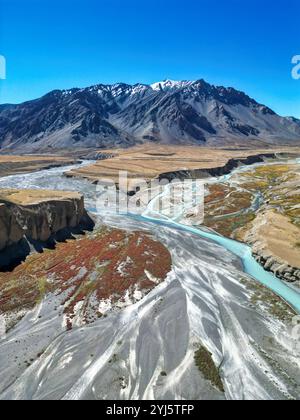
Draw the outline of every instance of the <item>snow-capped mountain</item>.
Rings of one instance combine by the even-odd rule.
[[[151,85],[151,88],[156,91],[163,91],[175,89],[179,89],[190,85],[194,82],[188,81],[179,81],[167,80],[163,80],[165,81],[158,82]]]
[[[194,81],[178,81],[167,80],[150,85],[141,84],[131,85],[120,83],[112,85],[97,85],[83,89],[55,90],[36,100],[17,105],[0,105],[0,146],[2,151],[13,150],[25,152],[48,151],[64,148],[98,148],[125,147],[146,142],[154,142],[170,144],[225,145],[235,144],[248,146],[267,144],[293,144],[300,143],[300,120],[291,117],[287,118],[281,117],[266,106],[259,104],[244,93],[231,88],[213,86],[202,80]]]

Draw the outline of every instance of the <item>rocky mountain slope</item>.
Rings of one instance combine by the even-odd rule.
[[[293,118],[284,118],[279,116],[269,108],[256,102],[244,93],[231,88],[213,86],[202,80],[193,82],[189,81],[174,82],[168,81],[147,85],[142,84],[130,85],[121,83],[113,85],[98,85],[83,89],[59,90],[51,92],[39,99],[17,105],[0,105],[0,146],[3,151],[23,150],[22,152],[50,151],[65,148],[108,148],[120,146],[125,147],[148,142],[167,144],[225,145],[254,146],[270,144],[293,144],[300,143],[300,120]]]

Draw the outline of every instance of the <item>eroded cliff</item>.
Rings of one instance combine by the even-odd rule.
[[[24,233],[22,228],[18,223],[15,216],[10,208],[4,203],[0,203],[0,251],[9,246],[19,242],[22,238]]]
[[[39,241],[44,242],[62,230],[75,228],[82,223],[86,223],[88,218],[84,206],[84,201],[83,196],[78,193],[59,192],[55,191],[27,190],[14,190],[9,189],[0,191],[0,251],[19,242],[24,238],[30,241]]]

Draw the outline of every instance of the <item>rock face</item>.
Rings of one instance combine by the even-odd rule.
[[[24,234],[24,231],[18,223],[15,216],[10,208],[5,204],[0,203],[0,251],[9,246],[19,242],[22,238]]]
[[[263,251],[262,254],[264,255],[257,254],[256,252],[261,252],[260,249],[253,253],[253,254],[257,262],[258,262],[267,270],[272,272],[279,278],[285,281],[289,282],[293,282],[300,281],[300,269],[295,267],[290,266],[288,263],[281,260],[277,257],[270,255],[266,255]]]
[[[2,190],[0,194],[0,225],[0,250],[17,243],[24,237],[31,241],[38,241],[45,242],[53,235],[64,229],[76,228],[86,216],[83,197],[79,194],[75,193],[71,193],[44,191],[32,191]]]
[[[16,211],[17,219],[24,230],[26,236],[32,240],[41,241],[46,241],[54,234],[65,228],[73,228],[78,226],[84,214],[84,208],[83,197],[66,200],[45,202],[23,207],[16,207]]]
[[[244,93],[231,88],[213,86],[202,80],[191,82],[175,82],[167,81],[150,86],[142,84],[130,85],[121,83],[112,85],[97,85],[85,89],[57,90],[49,93],[42,98],[17,105],[0,105],[0,149],[7,151],[46,152],[68,148],[100,148],[127,147],[144,143],[182,145],[216,145],[253,146],[300,143],[300,120],[293,118],[285,118],[278,115],[266,106],[258,103]]]

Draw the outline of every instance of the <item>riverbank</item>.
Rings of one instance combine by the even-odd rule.
[[[223,178],[208,186],[208,194],[206,198],[206,212],[204,224],[226,237],[238,240],[250,245],[254,256],[258,262],[262,264],[265,269],[272,272],[278,277],[285,281],[292,282],[300,282],[300,192],[299,188],[300,182],[300,165],[294,160],[268,163],[235,171],[230,177]]]
[[[18,156],[12,155],[0,155],[0,177],[12,175],[19,174],[29,173],[42,170],[69,165],[72,165],[79,161],[78,159],[71,157],[48,156],[46,155],[41,156],[37,155]]]

